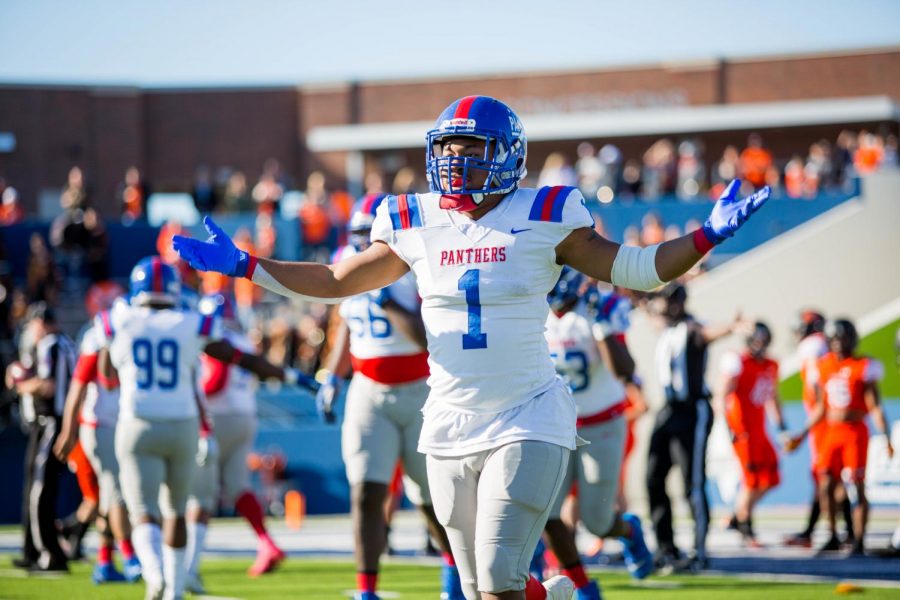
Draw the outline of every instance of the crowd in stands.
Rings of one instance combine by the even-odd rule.
[[[773,156],[759,133],[750,134],[744,149],[729,144],[718,159],[712,162],[706,157],[702,141],[696,138],[686,138],[676,142],[670,138],[657,139],[640,157],[626,157],[615,144],[605,144],[598,150],[589,142],[580,143],[574,161],[558,152],[548,155],[536,181],[538,185],[567,185],[579,187],[587,199],[597,199],[601,204],[638,201],[652,203],[668,199],[683,201],[715,201],[729,181],[739,176],[745,183],[744,193],[768,184],[781,197],[811,199],[822,191],[840,190],[857,176],[869,174],[882,167],[896,167],[898,163],[898,140],[896,134],[880,135],[864,130],[858,132],[843,130],[834,141],[823,139],[811,143],[805,155],[797,153],[788,158]]]

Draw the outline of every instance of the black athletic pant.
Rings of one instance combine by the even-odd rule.
[[[67,559],[60,545],[56,525],[56,511],[59,492],[59,482],[64,466],[53,454],[52,449],[59,432],[59,422],[56,417],[39,417],[30,427],[28,443],[25,460],[25,486],[23,492],[23,523],[24,533],[23,556],[26,560],[37,563],[42,568],[67,564]]]
[[[684,489],[690,504],[695,525],[695,550],[699,558],[706,558],[706,540],[709,524],[709,506],[706,490],[706,477],[705,466],[707,441],[712,425],[712,413],[709,401],[701,400],[696,402],[673,404],[668,404],[658,413],[650,442],[647,469],[647,485],[652,519],[657,539],[658,554],[673,554],[677,551],[674,541],[671,503],[665,488],[666,478],[674,463],[680,467],[684,481]]]

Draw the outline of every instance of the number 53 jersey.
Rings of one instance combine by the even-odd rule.
[[[594,226],[581,194],[575,188],[559,186],[536,189],[515,189],[495,207],[475,222],[461,213],[440,209],[438,194],[389,196],[378,208],[372,231],[372,241],[383,241],[408,264],[415,276],[422,301],[422,314],[428,338],[430,395],[425,410],[437,402],[461,413],[485,415],[508,411],[546,392],[557,379],[544,334],[549,309],[546,297],[560,275],[561,266],[556,264],[555,248],[573,229]]]
[[[95,326],[100,332],[99,337],[109,349],[110,359],[118,373],[120,384],[120,418],[138,418],[148,420],[169,420],[190,418],[198,415],[196,403],[196,372],[199,367],[199,358],[206,344],[223,337],[220,320],[191,311],[137,307],[124,303],[116,303],[110,311],[97,314]]]

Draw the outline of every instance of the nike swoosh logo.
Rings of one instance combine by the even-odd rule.
[[[521,229],[511,228],[510,231],[511,234],[516,235],[516,234],[531,230],[531,228],[527,228]]]

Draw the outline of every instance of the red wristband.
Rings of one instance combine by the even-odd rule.
[[[257,257],[251,254],[248,258],[248,264],[246,274],[245,272],[244,278],[251,280],[254,272],[257,265],[258,261]]]
[[[706,235],[702,227],[697,229],[693,233],[693,242],[696,249],[701,255],[707,254],[715,245]]]

